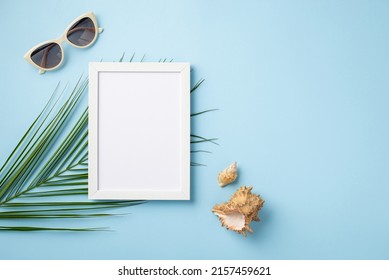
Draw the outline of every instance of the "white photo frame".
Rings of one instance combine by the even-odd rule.
[[[88,195],[89,199],[124,200],[190,200],[190,63],[158,63],[90,62],[89,67],[89,166]]]

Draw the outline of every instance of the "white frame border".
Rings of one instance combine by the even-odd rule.
[[[89,137],[89,160],[88,199],[125,200],[190,200],[190,63],[152,63],[144,62],[140,63],[120,62],[89,62]],[[98,78],[99,72],[179,72],[181,77],[181,138],[181,188],[179,192],[167,191],[133,191],[129,190],[115,191],[99,190],[98,186],[98,93]]]

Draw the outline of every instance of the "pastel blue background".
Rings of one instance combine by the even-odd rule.
[[[219,107],[219,111],[196,117],[192,130],[202,136],[219,138],[220,146],[205,144],[199,147],[214,151],[211,155],[196,155],[195,160],[209,166],[192,169],[192,200],[188,202],[151,202],[125,210],[129,216],[78,222],[79,226],[111,226],[114,232],[78,233],[28,233],[0,232],[0,259],[389,259],[389,126],[389,2],[384,0],[346,1],[286,1],[275,0],[247,1],[53,1],[41,0],[27,1],[3,0],[0,4],[1,45],[0,102],[0,159],[2,163],[47,101],[59,80],[72,86],[81,73],[87,73],[88,61],[117,61],[125,50],[127,60],[134,51],[138,60],[146,53],[146,62],[166,58],[193,64],[194,80],[203,77],[207,80],[192,99],[192,112]],[[39,76],[37,71],[23,60],[24,52],[39,42],[58,37],[73,19],[88,10],[94,11],[105,30],[92,48],[81,50],[64,45],[67,63],[58,71]],[[254,233],[246,238],[224,229],[210,211],[213,205],[227,200],[239,185],[251,185],[266,201],[260,216],[262,222],[252,224]],[[220,189],[215,182],[216,174],[235,159],[240,167],[239,183]]]

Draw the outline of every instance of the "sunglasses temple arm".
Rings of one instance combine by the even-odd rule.
[[[85,27],[76,27],[78,28],[74,28],[68,31],[68,35],[69,35],[80,30],[92,30],[95,28]],[[103,28],[98,28],[98,33],[102,33],[103,32]]]
[[[42,59],[41,66],[41,67],[45,67],[46,66],[46,62],[47,60],[48,54],[50,50],[54,45],[52,45],[47,48],[46,49]],[[43,74],[47,71],[41,69],[37,72],[39,72],[39,74]]]
[[[80,31],[87,30],[94,31],[94,27],[77,27],[75,28],[74,28],[68,31],[67,34],[69,35],[73,33],[82,30]]]

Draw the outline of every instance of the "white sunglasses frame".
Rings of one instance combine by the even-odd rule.
[[[81,15],[72,21],[62,34],[62,36],[56,39],[50,40],[40,43],[32,48],[24,55],[24,59],[29,63],[35,67],[39,69],[39,74],[43,74],[47,71],[55,70],[61,66],[65,58],[65,54],[62,45],[63,42],[66,42],[72,46],[79,48],[85,48],[89,47],[94,44],[99,34],[103,32],[103,28],[99,27],[97,22],[96,17],[93,12],[88,12]],[[86,17],[91,19],[95,27],[98,32],[95,32],[95,35],[92,41],[87,45],[83,46],[79,46],[74,44],[68,40],[67,35],[70,28],[77,22],[83,18],[87,18]],[[52,68],[43,68],[36,64],[31,58],[32,53],[38,48],[49,43],[54,43],[58,44],[61,50],[62,56],[60,63],[56,66]]]

